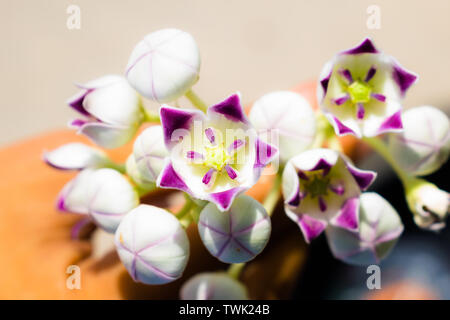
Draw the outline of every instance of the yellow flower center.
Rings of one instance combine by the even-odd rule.
[[[348,91],[351,99],[353,103],[366,103],[370,101],[371,95],[371,87],[366,83],[359,80],[358,80],[354,82],[348,87]]]
[[[205,159],[203,163],[203,165],[208,166],[206,167],[214,168],[218,171],[220,171],[228,162],[230,158],[226,151],[223,144],[218,144],[218,145],[210,147],[206,147],[205,150],[206,150]]]

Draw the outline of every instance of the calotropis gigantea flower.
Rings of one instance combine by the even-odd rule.
[[[316,125],[315,114],[307,100],[297,93],[288,91],[275,91],[267,94],[258,99],[254,104],[249,114],[249,118],[254,127],[258,130],[258,136],[265,141],[273,143],[278,147],[280,155],[280,160],[284,163],[294,156],[307,149],[312,143],[315,137]]]
[[[183,285],[180,291],[180,298],[183,300],[248,300],[248,294],[244,285],[227,274],[223,272],[208,272],[198,274],[191,278],[185,283]]]
[[[144,130],[137,138],[133,147],[133,154],[138,169],[143,179],[147,181],[155,182],[163,168],[164,167],[165,159],[169,154],[165,145],[164,140],[162,127],[159,125],[154,125]]]
[[[335,257],[347,263],[359,265],[364,265],[377,264],[388,255],[402,233],[404,228],[399,216],[393,207],[383,198],[379,194],[369,192],[361,194],[359,203],[360,213],[359,230],[356,232],[330,226],[326,230],[326,234],[330,249]]]
[[[100,150],[81,143],[68,143],[48,152],[44,152],[43,158],[46,163],[55,168],[63,170],[81,170],[87,168],[99,168],[111,164],[110,160],[104,152]]]
[[[196,83],[199,77],[200,61],[199,51],[196,42],[190,34],[180,30],[174,29],[162,29],[149,34],[141,41],[136,45],[131,54],[126,70],[126,76],[131,85],[141,94],[148,98],[161,103],[173,101],[180,97]]]
[[[197,110],[184,110],[167,106],[161,107],[160,113],[165,143],[170,153],[165,166],[158,178],[157,185],[162,188],[172,188],[181,190],[186,192],[195,198],[214,202],[220,210],[225,211],[231,206],[234,198],[254,185],[259,178],[263,168],[277,156],[277,149],[257,138],[256,133],[249,122],[243,111],[238,94],[234,94],[218,104],[208,108],[207,115]]]
[[[85,117],[71,121],[70,126],[78,128],[78,132],[87,136],[97,144],[106,148],[114,148],[122,145],[131,140],[138,129],[144,117],[143,109],[139,96],[124,77],[116,75],[107,75],[78,86],[82,90],[76,95],[68,100],[68,105]]]
[[[106,231],[111,233],[115,231],[123,216],[139,204],[139,198],[137,192],[127,179],[117,171],[109,168],[103,168],[101,169],[86,169],[82,171],[72,180],[66,184],[58,196],[57,207],[60,211],[70,212],[89,215],[97,225]]]
[[[438,231],[444,228],[446,224],[445,221],[449,215],[450,207],[450,193],[440,189],[433,184],[425,180],[416,178],[407,183],[405,192],[408,205],[413,214],[415,223],[421,228],[433,231]]]
[[[404,128],[403,132],[396,134],[391,134],[389,138],[389,151],[396,161],[404,170],[413,175],[417,176],[430,174],[439,169],[448,159],[450,152],[450,123],[446,114],[440,110],[431,106],[422,106],[407,110],[402,115],[403,126]]]
[[[368,188],[376,176],[375,172],[362,170],[355,167],[341,154],[331,149],[313,149],[304,152],[291,159],[286,165],[283,174],[282,188],[285,201],[285,213],[298,224],[307,242],[318,236],[329,224],[342,228],[354,231],[358,230],[359,194]]]
[[[254,199],[246,195],[238,196],[228,211],[224,213],[218,210],[214,204],[210,203],[203,209],[199,217],[198,228],[200,236],[204,244],[210,253],[221,261],[227,263],[242,263],[251,260],[263,250],[269,239],[271,231],[271,223],[270,218],[262,205]]]
[[[355,47],[338,54],[323,67],[318,86],[318,97],[322,110],[333,126],[337,135],[351,134],[358,137],[365,136],[369,137],[392,131],[398,131],[402,130],[401,111],[402,107],[401,101],[409,88],[417,79],[417,75],[403,68],[394,58],[383,53],[376,49],[371,40],[367,38]]]
[[[134,281],[149,284],[163,284],[171,282],[179,278],[182,274],[186,266],[189,256],[189,241],[186,233],[177,219],[170,213],[158,207],[147,205],[141,205],[128,213],[124,218],[117,229],[115,236],[115,242],[117,251],[122,262],[130,274]]]

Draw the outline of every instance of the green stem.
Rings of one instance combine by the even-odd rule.
[[[271,216],[272,215],[276,205],[277,204],[281,194],[280,192],[281,182],[281,177],[278,173],[275,178],[273,186],[263,203],[263,206],[266,210],[269,216]]]
[[[207,108],[207,105],[200,99],[198,95],[196,95],[192,89],[189,89],[185,94],[186,98],[191,102],[193,106],[204,112],[206,112]]]
[[[156,123],[160,123],[160,118],[159,114],[150,112],[144,108],[143,107],[144,113],[144,120],[145,122]]]
[[[106,168],[110,168],[115,170],[123,174],[127,173],[126,172],[126,168],[125,164],[118,163],[112,162],[114,161],[110,161],[103,167]]]
[[[195,203],[188,197],[186,197],[186,201],[182,208],[176,213],[176,217],[179,219],[185,218],[184,217],[188,214],[189,214],[193,207]]]
[[[376,137],[370,138],[366,138],[368,137],[362,139],[367,143],[385,159],[396,173],[402,182],[405,190],[407,187],[414,178],[401,168],[397,163],[390,153],[385,143],[381,139]]]
[[[228,269],[227,272],[229,276],[235,279],[238,279],[240,274],[242,270],[245,265],[245,263],[234,263],[236,264],[231,264]]]

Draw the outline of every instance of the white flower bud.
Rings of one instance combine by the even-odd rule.
[[[127,174],[131,179],[140,189],[147,190],[151,190],[155,188],[156,187],[155,183],[144,178],[137,166],[134,155],[130,154],[126,162],[126,172]]]
[[[165,163],[165,159],[168,155],[168,151],[165,145],[162,128],[160,125],[155,125],[144,130],[137,138],[134,144],[133,153],[137,168],[143,180],[147,182],[155,182],[163,168]]]
[[[258,130],[259,137],[266,142],[272,143],[279,149],[281,161],[285,162],[308,148],[314,140],[316,129],[316,122],[314,113],[308,101],[299,94],[288,91],[279,91],[266,94],[257,100],[252,107],[249,118],[254,127]]]
[[[126,76],[131,85],[140,93],[144,96],[160,103],[172,101],[183,95],[187,91],[197,82],[200,65],[200,57],[198,48],[196,42],[190,34],[180,30],[174,29],[163,29],[149,34],[140,42],[136,46],[133,50],[129,59],[126,71]]]
[[[359,229],[357,232],[351,231],[337,227],[329,226],[326,230],[326,234],[330,249],[336,258],[350,264],[359,265],[364,265],[377,264],[388,255],[402,233],[404,228],[399,216],[395,209],[386,200],[376,193],[363,193],[360,197],[360,216]]]
[[[180,293],[180,298],[183,300],[248,300],[248,295],[245,286],[240,282],[232,278],[227,274],[223,272],[213,272],[209,273],[200,273],[189,279],[182,287]]]
[[[84,214],[89,214],[96,224],[107,232],[113,233],[116,229],[121,220],[128,212],[139,204],[139,198],[134,188],[126,178],[116,170],[105,168],[96,170],[88,169],[83,170],[76,178],[68,183],[59,195],[58,204],[58,210]]]
[[[415,222],[419,227],[433,231],[437,231],[445,227],[445,221],[449,213],[450,197],[449,193],[438,188],[433,184],[421,179],[415,179],[407,186],[406,195],[407,201],[410,209],[413,213]]]
[[[115,234],[115,242],[118,254],[122,262],[130,274],[134,281],[146,284],[163,284],[171,282],[179,278],[182,274],[186,266],[189,256],[189,241],[186,233],[176,218],[170,213],[158,207],[147,205],[141,205],[128,213],[121,222]]]
[[[391,134],[389,138],[389,149],[394,158],[402,167],[406,171],[417,176],[428,175],[439,169],[448,159],[450,152],[450,126],[448,116],[440,110],[431,106],[422,106],[408,110],[402,114],[403,125],[404,129],[402,133],[396,134]]]
[[[100,150],[81,143],[70,143],[60,146],[60,147],[49,152],[44,152],[44,161],[51,166],[63,170],[79,170],[87,168],[98,168],[107,165],[110,161],[106,154]]]
[[[209,203],[202,211],[199,218],[198,227],[200,236],[204,244],[210,253],[221,261],[227,263],[240,263],[250,261],[263,250],[269,239],[271,231],[271,225],[270,218],[262,205],[254,199],[245,195],[236,198],[228,211],[222,212],[213,203]]]

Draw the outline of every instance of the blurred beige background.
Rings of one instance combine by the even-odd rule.
[[[0,82],[1,89],[0,145],[4,145],[25,137],[54,128],[62,128],[75,113],[65,106],[66,99],[76,92],[72,82],[83,82],[107,73],[123,73],[131,50],[144,35],[159,28],[176,27],[192,33],[198,42],[202,56],[201,78],[194,90],[210,104],[237,90],[241,91],[244,101],[252,101],[268,91],[290,88],[298,82],[316,78],[325,62],[336,52],[354,45],[368,35],[374,39],[378,47],[395,56],[406,67],[420,74],[420,80],[410,92],[405,102],[406,107],[427,103],[446,109],[450,104],[449,86],[450,62],[450,0],[407,1],[377,0],[314,0],[271,1],[255,0],[129,0],[125,1],[89,0],[0,0],[0,34],[2,41],[0,56],[1,75]],[[81,9],[81,30],[70,30],[66,27],[67,7],[76,3]],[[377,4],[381,10],[381,30],[369,30],[366,25],[369,16],[366,11],[370,4]]]

